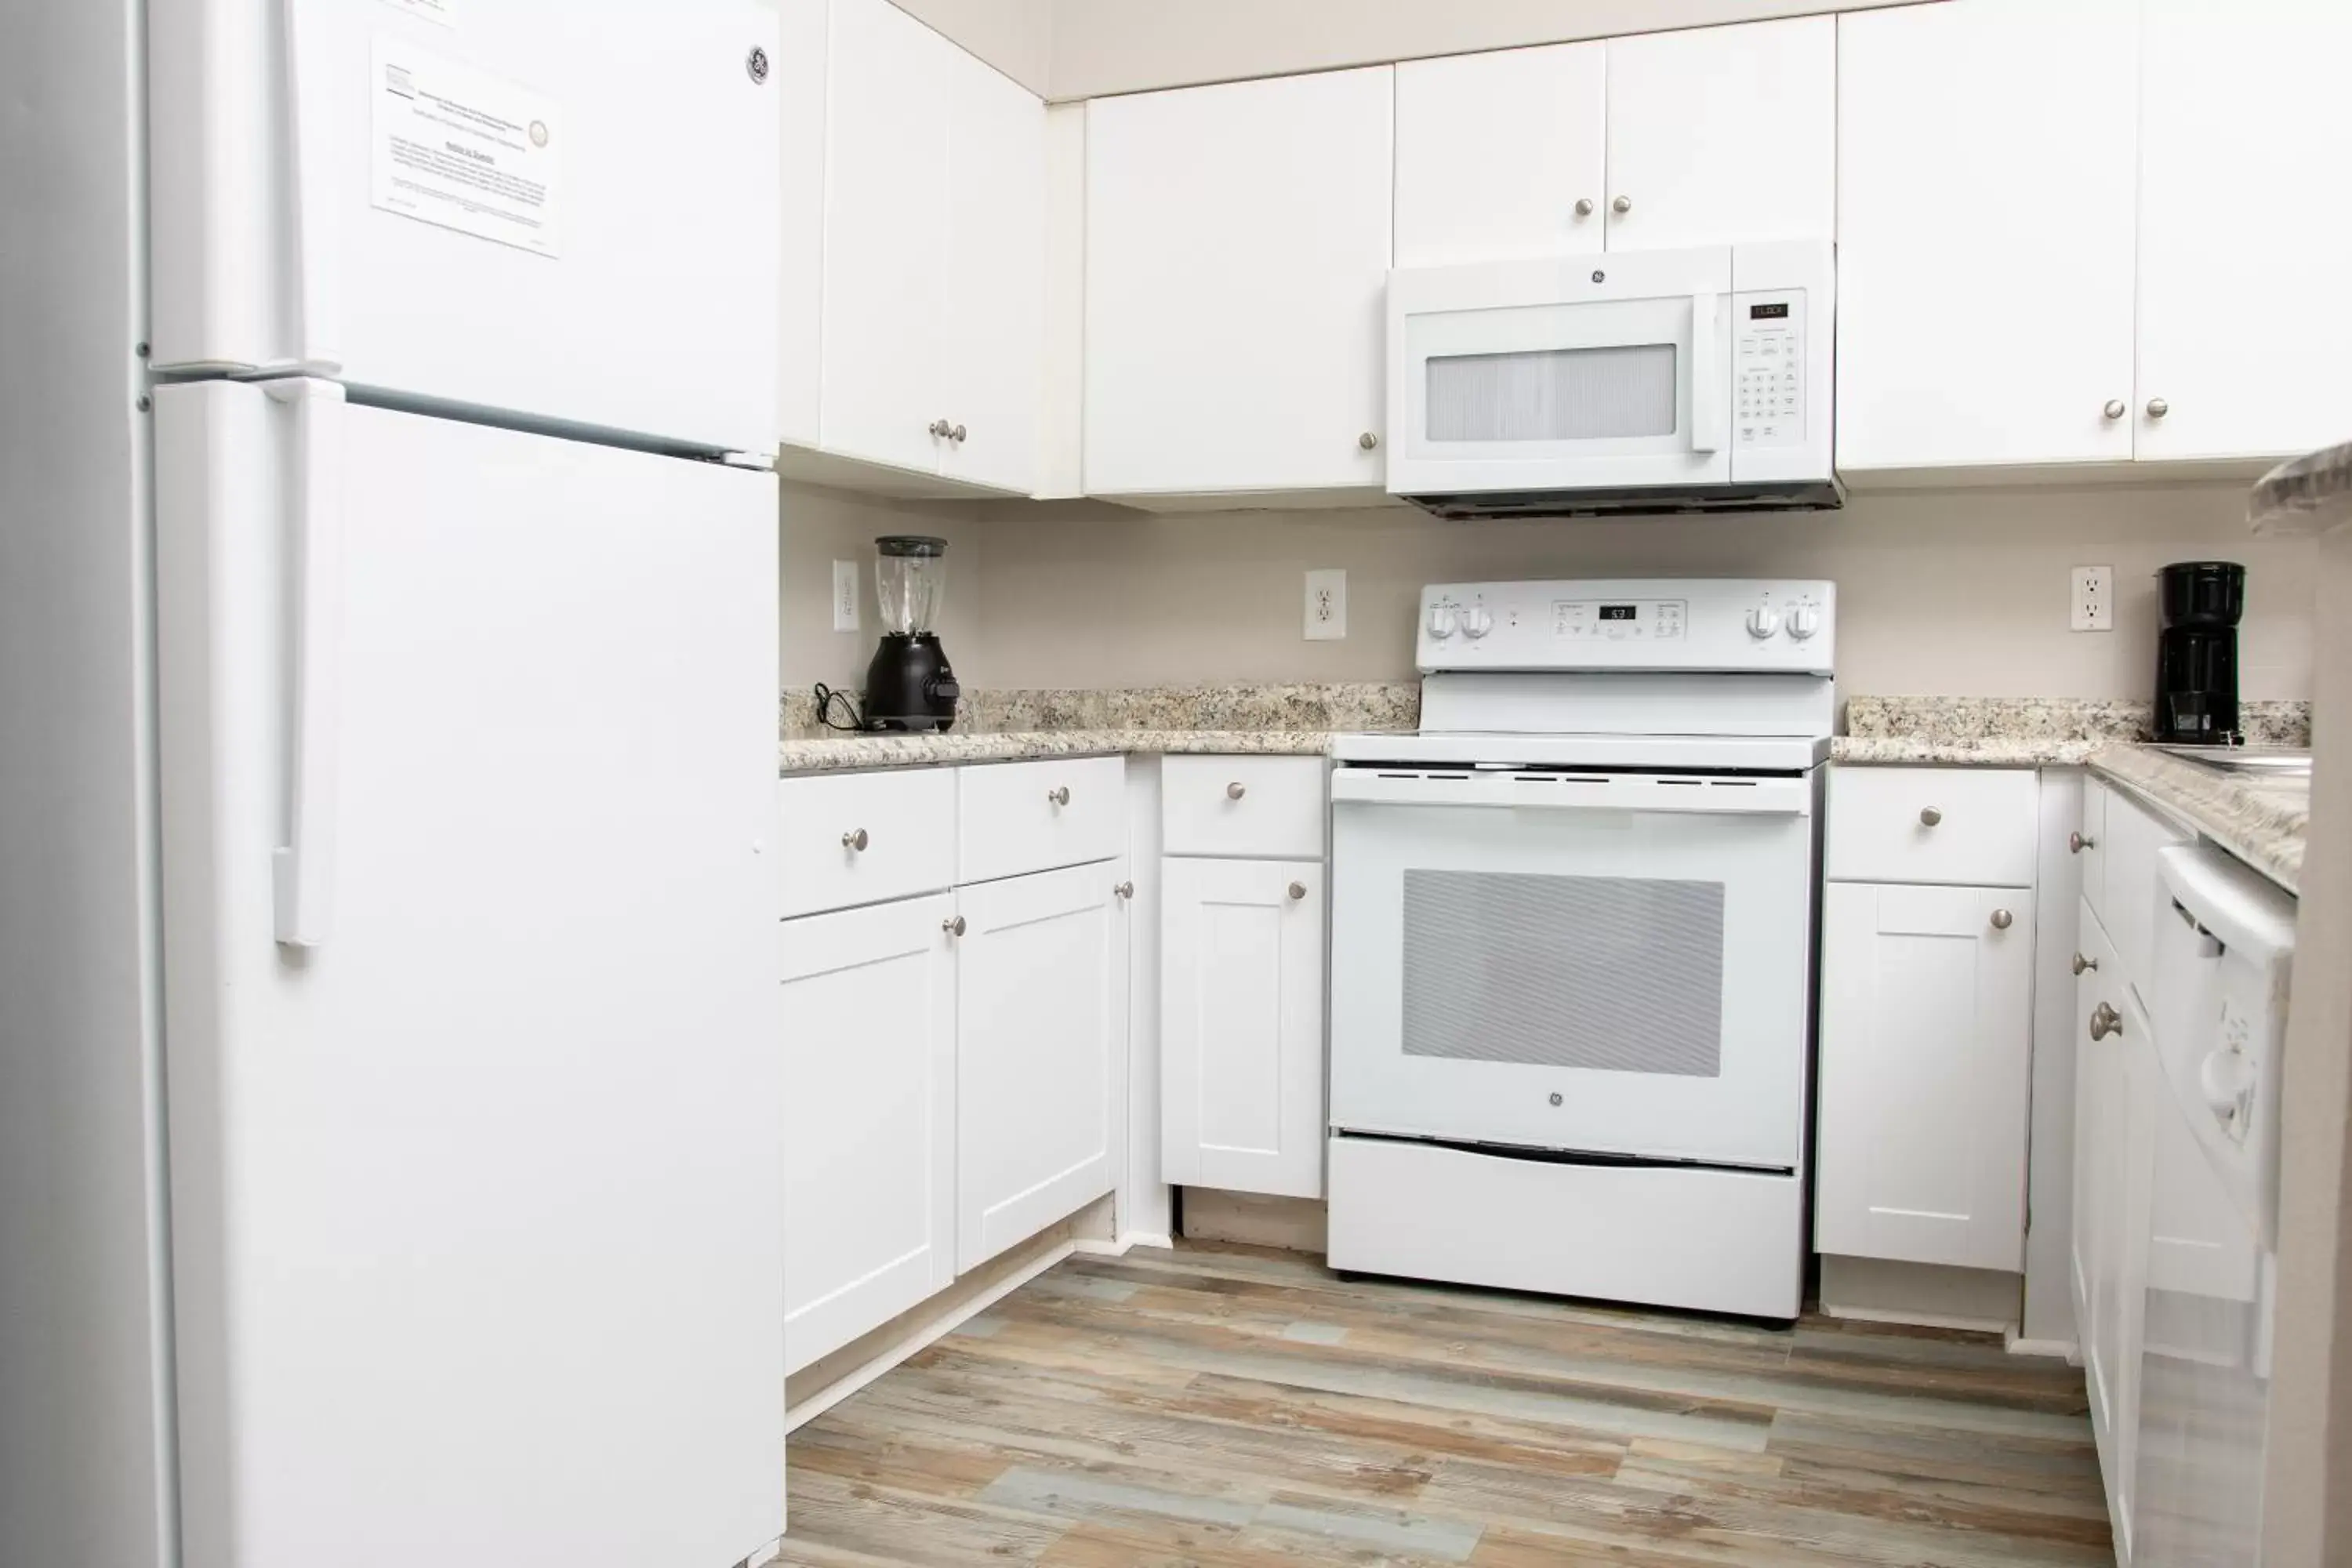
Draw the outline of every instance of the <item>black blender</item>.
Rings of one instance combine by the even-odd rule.
[[[2242,564],[2223,562],[2195,562],[2169,564],[2159,572],[2162,621],[2158,651],[2155,739],[2168,743],[2230,745],[2242,742],[2237,676],[2237,625],[2243,609],[2245,571]]]
[[[930,536],[893,535],[876,538],[876,589],[883,635],[867,670],[862,713],[864,727],[869,731],[943,731],[952,727],[961,689],[934,628],[943,598],[945,540]]]

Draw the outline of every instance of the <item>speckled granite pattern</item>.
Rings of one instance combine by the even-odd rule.
[[[908,735],[846,735],[785,739],[780,745],[780,772],[789,773],[954,763],[1012,761],[1097,754],[1147,753],[1324,755],[1329,749],[1333,732],[1307,731],[1074,729],[1070,730]]]
[[[1847,700],[1846,733],[1832,740],[1832,761],[1852,764],[1944,764],[2004,766],[2081,765],[2109,745],[2147,740],[2152,733],[2153,706],[2147,701],[2095,699],[2005,699],[1855,696]],[[2250,743],[2298,746],[2309,744],[2310,703],[2264,700],[2242,703],[2242,719]]]
[[[2281,537],[2323,533],[2352,521],[2352,443],[2346,443],[2294,458],[2271,470],[2258,482],[2249,499],[2249,519],[2256,534]]]
[[[2309,779],[2225,773],[2152,748],[2137,745],[2115,745],[2100,751],[2089,763],[2094,772],[2126,785],[2189,822],[2210,838],[2291,891],[2298,891],[2309,810]]]
[[[962,721],[946,735],[848,734],[815,726],[813,698],[804,690],[785,695],[780,768],[789,773],[1128,752],[1180,752],[1234,754],[1324,754],[1335,732],[1411,731],[1419,724],[1418,682],[1255,686],[1236,685],[1118,689],[1045,689],[981,690],[967,694]]]

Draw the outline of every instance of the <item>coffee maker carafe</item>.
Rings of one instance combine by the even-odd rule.
[[[943,598],[945,540],[928,536],[895,535],[876,538],[876,589],[883,634],[866,673],[863,714],[864,727],[871,731],[943,731],[952,727],[961,689],[934,628]]]
[[[2235,744],[2242,741],[2238,699],[2236,626],[2243,609],[2244,567],[2227,562],[2195,562],[2168,564],[2159,573],[2162,621],[2158,645],[2155,723],[2156,740],[2168,743]]]

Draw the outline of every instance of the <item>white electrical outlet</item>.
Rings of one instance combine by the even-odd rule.
[[[2070,575],[2070,627],[2075,632],[2113,630],[2113,567],[2105,565],[2073,567]]]
[[[859,628],[859,570],[856,562],[836,561],[833,563],[832,619],[835,631],[856,632]]]
[[[1304,635],[1305,640],[1340,640],[1346,637],[1346,572],[1342,569],[1308,570],[1305,575]]]

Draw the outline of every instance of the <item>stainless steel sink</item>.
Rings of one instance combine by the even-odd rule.
[[[2311,753],[2307,749],[2263,746],[2226,747],[2188,744],[2158,744],[2151,748],[2221,772],[2275,776],[2307,777],[2311,772]]]

